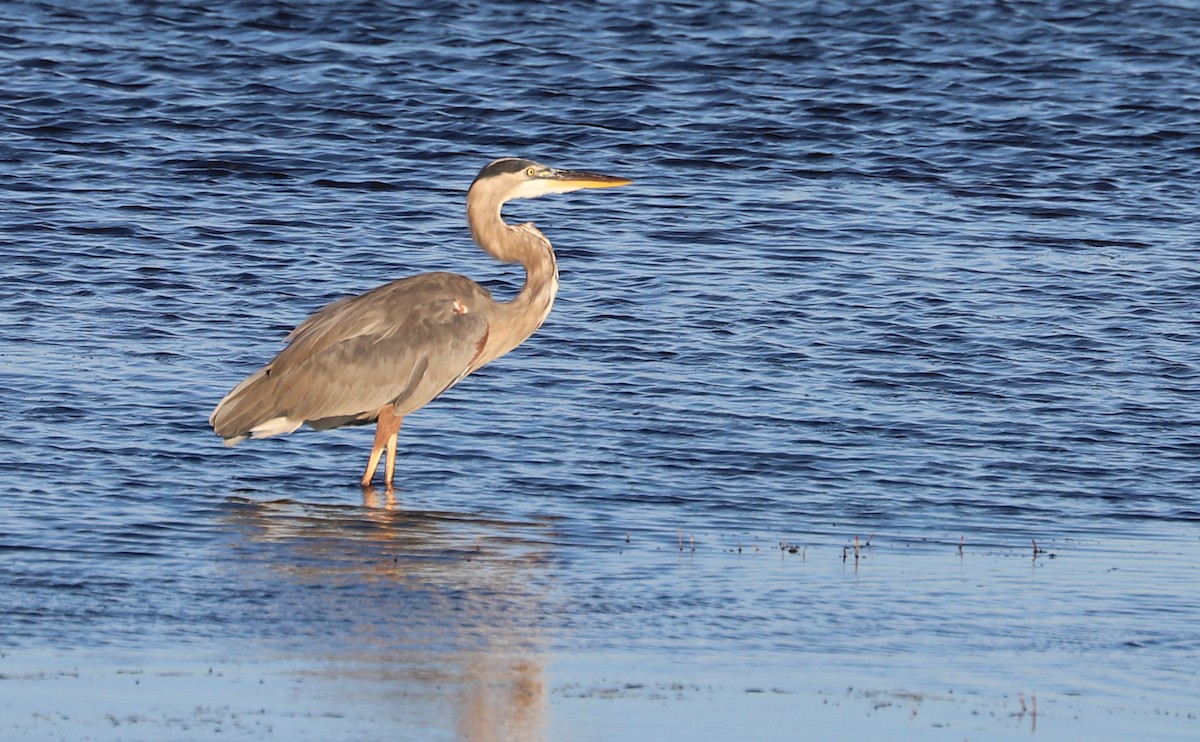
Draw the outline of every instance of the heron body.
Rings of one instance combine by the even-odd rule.
[[[214,409],[209,422],[228,445],[292,432],[305,424],[319,431],[347,425],[377,424],[375,440],[361,484],[369,487],[386,448],[385,483],[392,487],[398,430],[404,416],[424,406],[472,372],[510,351],[535,332],[550,312],[558,287],[557,265],[550,241],[530,223],[509,226],[501,217],[501,206],[509,200],[589,188],[615,187],[631,182],[623,178],[549,168],[527,160],[506,157],[483,167],[467,194],[467,217],[473,237],[483,250],[502,262],[523,264],[526,274],[524,286],[512,301],[497,302],[486,289],[464,276],[439,271],[393,281],[360,295],[337,301],[317,311],[287,336],[287,345],[273,360],[236,386]]]

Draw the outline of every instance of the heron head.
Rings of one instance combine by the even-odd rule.
[[[503,158],[491,162],[480,171],[471,186],[472,190],[479,188],[486,188],[500,195],[502,200],[533,198],[548,194],[563,193],[586,188],[606,188],[627,185],[631,180],[618,177],[578,171],[552,168],[522,158]]]

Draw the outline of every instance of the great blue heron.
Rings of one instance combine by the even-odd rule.
[[[486,165],[475,178],[467,194],[467,217],[473,238],[485,252],[504,263],[521,263],[527,272],[524,286],[512,301],[496,302],[482,286],[461,275],[444,272],[427,273],[399,280],[333,303],[317,311],[287,335],[288,345],[270,362],[236,386],[214,409],[209,422],[229,447],[245,440],[291,433],[305,423],[318,430],[377,422],[375,438],[361,486],[369,488],[386,447],[385,482],[392,487],[398,433],[403,417],[427,404],[473,371],[509,352],[532,334],[549,315],[558,287],[557,263],[550,241],[531,223],[508,225],[500,214],[505,201],[584,189],[620,186],[632,182],[624,178],[551,168],[525,159],[503,158]]]

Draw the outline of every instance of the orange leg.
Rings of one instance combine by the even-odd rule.
[[[402,418],[396,416],[396,425],[395,430],[387,441],[387,450],[385,462],[385,484],[390,493],[392,489],[398,440],[398,433]]]
[[[386,446],[388,452],[385,468],[386,486],[390,489],[392,485],[398,434],[401,425],[402,417],[396,414],[392,404],[387,404],[380,408],[377,418],[377,426],[372,449],[364,475],[361,481],[361,487],[369,487],[377,469],[379,461]]]

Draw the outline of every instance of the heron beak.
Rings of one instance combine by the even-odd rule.
[[[594,188],[607,188],[627,185],[633,182],[629,179],[613,176],[569,170],[553,170],[549,177],[554,180],[571,189]]]

